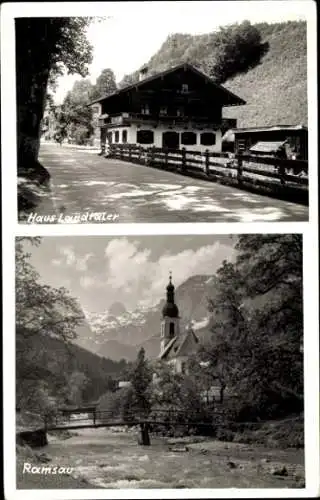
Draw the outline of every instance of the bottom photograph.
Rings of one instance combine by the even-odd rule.
[[[241,235],[139,236],[83,236],[17,237],[16,243],[16,476],[18,489],[51,489],[274,488],[305,488],[304,431],[302,234],[245,234]]]

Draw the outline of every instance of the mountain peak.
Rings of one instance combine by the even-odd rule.
[[[126,313],[127,312],[126,308],[123,303],[122,303],[118,301],[116,302],[115,302],[109,307],[108,311],[109,315],[117,317],[118,316],[120,316]]]

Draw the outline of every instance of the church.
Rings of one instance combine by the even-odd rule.
[[[184,331],[180,328],[180,322],[179,309],[175,302],[175,288],[172,282],[172,277],[170,273],[169,280],[166,290],[166,302],[162,310],[160,353],[158,359],[159,359],[171,365],[176,373],[187,373],[187,362],[190,356],[196,352],[198,348],[199,340],[190,326]]]

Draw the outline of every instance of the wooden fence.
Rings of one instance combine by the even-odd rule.
[[[207,150],[203,152],[183,149],[165,149],[153,147],[145,147],[127,144],[111,144],[109,148],[108,157],[182,173],[204,177],[214,181],[246,188],[248,187],[265,188],[270,192],[290,192],[298,197],[297,201],[308,201],[308,162],[300,160],[279,159],[274,157],[264,157],[252,155],[223,153],[214,153]]]

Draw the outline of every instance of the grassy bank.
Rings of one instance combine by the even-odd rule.
[[[261,445],[274,448],[295,448],[299,449],[304,447],[304,420],[303,415],[298,415],[287,419],[271,421],[259,423],[231,423],[220,426],[215,437],[222,441]]]

